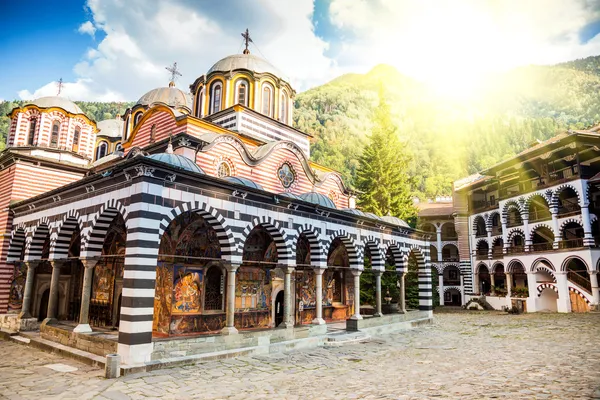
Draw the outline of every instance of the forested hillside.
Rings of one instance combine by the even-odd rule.
[[[454,180],[487,167],[526,148],[536,139],[544,140],[565,129],[574,128],[582,129],[600,122],[600,55],[553,66],[526,66],[497,76],[476,92],[459,100],[439,96],[428,87],[401,74],[392,67],[384,65],[377,66],[367,74],[346,74],[328,83],[297,95],[294,122],[297,127],[314,135],[311,159],[342,172],[348,184],[354,187],[358,162],[371,128],[372,113],[378,102],[378,92],[382,87],[400,137],[413,160],[410,167],[414,193],[422,198],[449,194]],[[132,103],[93,103],[76,102],[91,118],[100,121],[124,112]],[[4,145],[8,124],[7,113],[22,101],[0,102],[0,146]]]

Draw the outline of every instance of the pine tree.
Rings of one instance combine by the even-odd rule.
[[[379,105],[374,111],[372,118],[373,126],[369,140],[359,161],[359,167],[357,171],[357,188],[360,192],[358,200],[358,204],[362,211],[369,212],[382,216],[391,215],[406,220],[412,219],[416,214],[416,209],[413,203],[408,172],[410,159],[405,145],[400,142],[396,127],[392,121],[389,106],[384,99],[382,90],[379,92]]]

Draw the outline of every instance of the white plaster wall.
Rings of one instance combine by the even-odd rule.
[[[558,296],[556,292],[551,288],[547,288],[542,291],[540,296],[537,300],[536,305],[537,311],[546,311],[557,312],[557,302]]]

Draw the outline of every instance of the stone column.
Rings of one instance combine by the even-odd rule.
[[[581,206],[581,212],[584,231],[584,235],[583,244],[585,246],[593,246],[595,242],[591,232],[591,223],[590,218],[589,209],[587,204]]]
[[[490,273],[490,282],[491,286],[490,291],[491,294],[495,294],[495,289],[494,291],[495,283],[495,275],[494,273]]]
[[[492,249],[492,228],[490,227],[486,227],[487,238],[488,246],[488,259],[492,259],[493,250]]]
[[[556,274],[556,283],[558,291],[557,311],[563,313],[567,313],[571,311],[571,307],[570,296],[568,288],[568,284],[567,273],[559,270]]]
[[[461,295],[461,305],[464,305],[465,303],[465,299],[464,280],[464,275],[462,274],[460,274],[460,285],[461,291],[460,289]]]
[[[406,309],[405,288],[405,273],[399,273],[398,276],[399,280],[398,278],[400,293],[399,312],[404,314],[405,312],[406,314]]]
[[[28,319],[32,318],[31,311],[31,301],[33,290],[34,279],[35,273],[35,269],[39,263],[29,261],[31,262],[24,262],[27,267],[27,272],[24,290],[22,303],[22,307],[18,317],[20,319]]]
[[[523,221],[523,226],[525,237],[525,252],[529,252],[531,247],[532,243],[530,235],[529,226],[528,216],[522,217]]]
[[[502,227],[503,247],[503,253],[506,254],[508,250],[507,250],[509,246],[508,239],[508,234],[507,223],[505,219],[502,219],[501,221]]]
[[[591,284],[592,294],[593,299],[592,302],[593,309],[599,310],[600,299],[600,295],[598,283],[598,271],[589,271],[590,280]]]
[[[313,318],[312,324],[318,325],[325,324],[325,322],[322,316],[323,308],[322,309],[323,287],[323,274],[326,270],[323,268],[314,268],[315,278],[315,283],[316,289],[315,287],[316,309],[316,316],[314,320]]]
[[[559,245],[561,238],[559,227],[558,216],[558,210],[556,209],[552,209],[551,212],[552,220],[552,224],[554,232],[555,238],[554,236],[553,249],[558,249],[560,245]]]
[[[82,288],[81,304],[80,309],[79,323],[72,331],[82,333],[92,332],[92,328],[89,324],[89,309],[91,296],[91,292],[94,269],[98,261],[97,259],[88,259],[84,260],[81,260],[84,268],[84,272]]]
[[[527,277],[528,297],[526,302],[527,306],[527,312],[537,312],[537,281],[535,272],[531,272],[527,273]]]
[[[512,274],[507,272],[506,274],[505,272],[506,278],[506,282],[507,296],[510,300],[512,289]]]
[[[55,323],[57,320],[57,310],[59,303],[59,289],[60,271],[61,263],[54,261],[50,261],[52,268],[52,273],[51,277],[50,290],[47,313],[47,317],[42,323],[47,325]]]
[[[226,308],[226,326],[221,330],[221,334],[226,335],[237,334],[238,332],[234,325],[235,303],[235,292],[236,272],[240,265],[229,264],[225,266],[227,271],[227,285]]]
[[[356,320],[360,320],[363,318],[360,314],[360,276],[363,271],[357,270],[350,270],[354,278],[354,314],[349,319]]]
[[[436,241],[437,246],[437,250],[438,262],[442,262],[443,261],[442,254],[442,249],[441,230],[441,226],[437,227],[436,226],[437,243]]]
[[[376,311],[374,315],[375,317],[379,317],[383,316],[382,309],[382,297],[381,282],[381,278],[383,271],[377,270],[373,270],[373,273],[375,277],[376,291]]]
[[[438,286],[439,298],[439,302],[440,306],[444,306],[444,291],[443,272],[442,274],[438,274]]]
[[[291,274],[295,271],[294,267],[284,266],[282,269],[285,275],[284,276],[284,321],[280,325],[280,327],[285,328],[293,328],[294,324],[294,320],[292,302]]]

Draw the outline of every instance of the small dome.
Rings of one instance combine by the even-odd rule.
[[[81,108],[72,101],[62,97],[56,96],[48,96],[39,98],[28,103],[26,105],[32,104],[37,106],[40,108],[44,108],[59,107],[72,114],[84,114]]]
[[[328,197],[322,194],[314,192],[309,192],[299,195],[303,200],[325,207],[332,208],[336,208],[334,202]]]
[[[367,213],[369,212],[365,213],[366,216],[370,218],[378,220],[382,220],[382,217],[379,216],[373,213]]]
[[[363,217],[368,216],[365,213],[357,209],[353,208],[345,208],[341,211],[343,211],[356,215],[358,215]]]
[[[153,160],[167,164],[188,171],[203,174],[205,174],[203,170],[196,164],[190,159],[184,156],[176,154],[164,153],[159,153],[155,154],[152,154],[146,157]]]
[[[227,72],[242,69],[259,73],[270,73],[275,76],[283,78],[281,72],[270,63],[263,59],[252,54],[236,54],[224,58],[217,62],[208,70],[207,75],[213,72]]]
[[[303,200],[301,197],[292,193],[284,192],[277,194],[280,196],[286,197],[292,199],[299,200]]]
[[[249,187],[261,190],[264,190],[261,185],[258,184],[248,179],[240,177],[228,176],[230,177],[222,178],[225,180],[232,183]]]
[[[98,135],[99,136],[114,137],[112,138],[122,137],[124,121],[120,119],[109,119],[98,122],[97,126],[99,130]]]
[[[397,217],[391,216],[384,216],[380,218],[383,219],[385,221],[393,224],[399,226],[410,228],[410,226],[403,220]]]
[[[148,106],[155,103],[163,103],[173,108],[186,107],[191,110],[192,104],[192,99],[190,95],[179,89],[173,86],[174,87],[163,87],[154,89],[146,93],[138,100],[137,104],[140,105]]]

